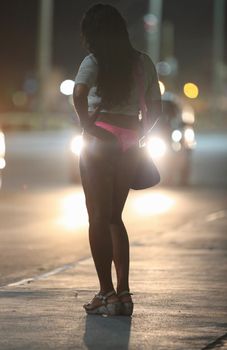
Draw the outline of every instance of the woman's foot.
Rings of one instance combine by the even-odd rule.
[[[109,315],[113,316],[115,315],[119,315],[121,311],[121,303],[115,291],[114,290],[105,294],[101,293],[101,292],[95,295],[93,299],[87,304],[83,305],[84,308],[87,313],[87,314],[100,315]]]
[[[134,306],[131,295],[133,294],[126,290],[119,293],[118,292],[118,297],[121,303],[121,315],[126,316],[131,316],[133,312],[133,308]]]

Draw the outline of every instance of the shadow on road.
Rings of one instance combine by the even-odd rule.
[[[84,343],[87,347],[87,349],[101,349],[104,344],[109,344],[109,348],[114,349],[129,349],[129,345],[131,326],[132,317],[126,317],[122,316],[116,317],[105,317],[90,315],[89,314],[86,318],[85,332],[84,337]]]

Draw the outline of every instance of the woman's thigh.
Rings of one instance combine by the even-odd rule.
[[[82,185],[84,190],[87,208],[89,217],[89,221],[110,220],[112,213],[113,184],[117,152],[117,147],[115,143],[104,141],[90,135],[85,135],[85,146],[80,158],[80,169]]]
[[[85,135],[85,148],[80,157],[80,169],[82,185],[84,190],[87,208],[89,217],[89,221],[93,220],[106,220],[110,223],[119,222],[130,188],[138,161],[138,152],[136,152],[136,147],[129,148],[126,152],[122,152],[118,145],[117,141],[113,142],[113,137],[110,138],[110,142],[101,140],[91,135]]]
[[[137,151],[137,146],[130,147],[126,152],[121,152],[119,156],[118,162],[116,163],[116,167],[114,177],[113,189],[112,204],[112,214],[111,223],[118,223],[121,219],[122,212],[130,189],[131,184],[133,180],[138,163],[138,157],[139,153]]]

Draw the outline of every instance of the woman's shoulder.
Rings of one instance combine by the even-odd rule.
[[[95,57],[91,54],[90,54],[86,56],[81,63],[75,79],[75,84],[85,84],[89,86],[90,88],[95,85],[95,83],[97,76],[97,65]]]
[[[82,65],[86,65],[91,66],[91,65],[95,66],[97,65],[97,61],[95,57],[91,52],[89,55],[88,53],[87,57],[86,55],[81,64]]]

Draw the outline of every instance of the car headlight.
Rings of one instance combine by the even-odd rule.
[[[182,138],[182,132],[179,130],[175,130],[173,131],[171,136],[173,141],[175,142],[179,142]]]
[[[83,136],[81,135],[77,135],[79,136],[76,136],[72,139],[70,147],[73,154],[77,155],[78,156],[79,156],[83,147],[84,142],[83,141]]]
[[[185,106],[182,112],[182,118],[183,122],[189,124],[193,124],[195,121],[195,117],[193,108],[191,106],[187,105],[188,106]]]
[[[0,158],[0,170],[4,169],[6,165],[6,162],[4,158]]]
[[[165,155],[165,154],[167,150],[167,146],[166,144],[161,138],[157,137],[152,137],[148,140],[147,145],[147,147],[148,151],[152,158],[160,158]]]
[[[196,142],[195,141],[195,134],[193,129],[191,128],[186,128],[184,132],[184,138],[187,145],[187,146],[191,148],[195,146]]]
[[[4,133],[0,131],[0,157],[4,157],[5,155],[5,140]]]

